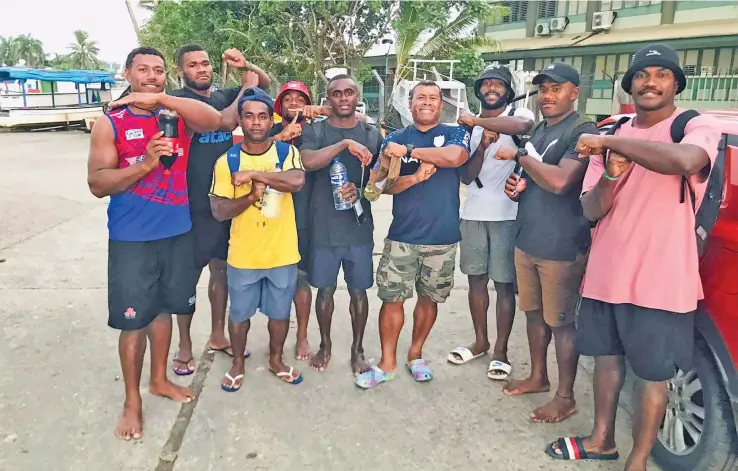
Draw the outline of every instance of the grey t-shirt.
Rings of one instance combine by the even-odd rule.
[[[516,222],[518,231],[516,245],[520,249],[531,255],[548,260],[565,261],[574,261],[577,255],[587,249],[590,243],[590,228],[583,215],[580,197],[583,181],[578,182],[565,193],[560,195],[548,192],[535,183],[532,178],[527,177],[527,187],[520,195]],[[554,143],[565,136],[579,116],[579,113],[572,113],[559,123],[551,126],[541,125],[528,140],[539,154],[543,154],[543,163],[557,165],[562,158],[575,160],[586,166],[589,159],[580,159],[575,149],[580,134],[598,134],[594,122],[579,126],[571,135],[566,152],[556,151],[564,147]]]
[[[373,220],[370,202],[365,199],[360,200],[367,220],[359,226],[353,209],[340,211],[335,210],[329,171],[330,165],[313,172],[313,186],[310,204],[310,227],[312,244],[316,246],[329,247],[343,247],[351,245],[373,245]],[[366,146],[374,155],[373,163],[363,169],[364,174],[363,183],[365,187],[369,177],[369,171],[377,157],[382,141],[381,134],[369,131],[369,125],[359,122],[354,128],[335,128],[325,121],[304,126],[300,151],[309,150],[317,150],[337,143],[344,139],[351,139]],[[361,188],[362,180],[362,169],[360,160],[345,149],[337,157],[347,168],[349,181],[355,184],[357,188]],[[376,142],[367,142],[371,135],[377,136]]]

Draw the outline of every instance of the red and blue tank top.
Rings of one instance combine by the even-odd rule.
[[[108,227],[110,239],[118,241],[151,241],[172,237],[188,232],[191,228],[186,172],[188,163],[190,141],[184,121],[179,119],[179,130],[178,157],[169,172],[165,173],[161,164],[124,192],[111,196],[108,211]],[[142,161],[146,154],[146,145],[159,130],[158,111],[152,115],[135,113],[126,107],[106,114],[114,129],[115,143],[119,158],[119,168],[125,168]]]

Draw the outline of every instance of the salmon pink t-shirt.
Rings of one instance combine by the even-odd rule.
[[[600,220],[595,228],[586,272],[582,287],[582,297],[614,304],[627,303],[643,307],[681,313],[694,312],[698,301],[704,297],[699,274],[694,212],[688,193],[680,204],[681,176],[659,174],[634,163],[616,182],[614,200],[611,210]],[[692,118],[687,125],[682,143],[696,145],[708,152],[711,163],[715,160],[721,135],[719,121],[706,115]],[[632,119],[617,131],[617,136],[656,142],[671,142],[670,127],[675,118],[684,110],[680,109],[667,119],[647,129],[634,128]],[[602,176],[604,171],[602,156],[592,156],[583,183],[583,193],[592,189]],[[707,181],[694,174],[689,180],[696,195],[698,208],[704,196]]]

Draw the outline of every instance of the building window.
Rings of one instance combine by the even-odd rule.
[[[660,0],[602,0],[601,7],[601,11],[613,10],[617,10],[625,8],[631,8],[650,5],[660,3]]]
[[[527,17],[527,11],[528,1],[504,1],[499,3],[508,9],[509,13],[501,17],[497,18],[490,24],[494,25],[503,24],[525,21]]]
[[[557,0],[540,0],[538,6],[538,18],[551,18],[556,17],[556,8]]]
[[[559,16],[570,16],[582,14],[586,14],[587,8],[587,1],[577,0],[560,1],[559,2]]]

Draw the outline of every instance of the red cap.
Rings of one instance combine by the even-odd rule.
[[[306,98],[308,106],[311,104],[310,92],[308,87],[303,83],[299,81],[291,81],[284,84],[276,98],[275,103],[274,110],[279,116],[283,116],[281,107],[281,103],[284,95],[285,94],[290,91],[297,91],[303,93]]]

